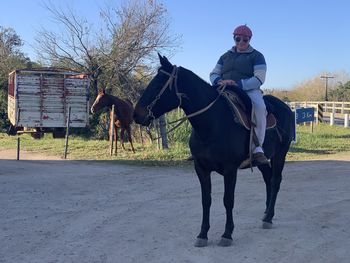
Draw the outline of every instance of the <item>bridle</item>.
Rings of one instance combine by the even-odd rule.
[[[169,78],[157,95],[153,101],[146,107],[147,111],[147,115],[146,118],[150,118],[154,121],[155,117],[152,111],[153,108],[162,95],[169,86],[170,91],[174,85],[174,87],[176,95],[179,100],[179,105],[176,107],[180,107],[182,103],[182,97],[187,97],[186,94],[182,93],[179,92],[177,84],[178,70],[178,68],[175,64],[171,73],[168,73],[168,72],[161,69],[159,71],[169,76]],[[218,95],[212,102],[205,107],[197,111],[174,121],[167,123],[169,124],[178,123],[168,131],[168,133],[174,130],[189,118],[196,116],[206,111],[211,107],[212,107],[222,94],[226,87],[226,84],[225,84],[218,87],[217,90],[219,94]]]
[[[169,76],[169,78],[157,95],[153,101],[146,107],[147,111],[147,115],[146,118],[150,117],[150,118],[154,120],[156,118],[155,117],[152,111],[153,108],[162,95],[169,86],[170,91],[174,85],[175,93],[179,100],[179,104],[178,107],[180,107],[182,103],[182,97],[187,95],[178,92],[177,79],[178,70],[177,66],[174,65],[172,72],[173,73],[169,73],[166,71],[161,69],[160,72],[161,72]]]

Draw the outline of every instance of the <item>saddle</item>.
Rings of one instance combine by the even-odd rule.
[[[243,91],[239,90],[234,91],[230,89],[223,89],[221,93],[228,103],[233,113],[236,122],[240,124],[245,128],[250,131],[249,154],[248,158],[244,160],[241,164],[239,168],[242,169],[248,168],[250,167],[253,172],[253,163],[252,152],[251,147],[253,143],[257,145],[259,144],[255,132],[253,128],[255,127],[253,106],[250,99],[247,94]],[[268,113],[266,119],[266,130],[270,129],[275,128],[277,123],[275,117],[272,113]]]
[[[236,92],[232,90],[227,89],[222,92],[222,94],[227,101],[231,109],[234,113],[236,123],[237,122],[247,129],[247,130],[251,130],[252,125],[254,125],[254,122],[252,118],[252,107],[250,99],[245,98],[244,100],[241,95]],[[275,116],[271,113],[268,113],[266,119],[266,130],[274,128],[276,125],[276,120]]]

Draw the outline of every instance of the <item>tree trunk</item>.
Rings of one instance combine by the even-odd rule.
[[[93,98],[95,98],[97,96],[98,92],[98,79],[96,78],[94,79],[93,80],[92,84]]]

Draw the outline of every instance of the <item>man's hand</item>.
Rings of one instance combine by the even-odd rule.
[[[237,86],[237,83],[233,80],[220,80],[216,83],[219,85],[223,85],[227,84],[225,85],[230,85]]]

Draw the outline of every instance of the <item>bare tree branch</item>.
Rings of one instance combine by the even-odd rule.
[[[158,63],[154,63],[157,58],[156,52],[171,54],[179,46],[179,37],[170,35],[169,25],[166,15],[166,10],[164,6],[156,1],[144,0],[130,0],[119,6],[107,6],[100,10],[100,16],[103,22],[103,28],[97,29],[93,33],[93,27],[85,19],[81,18],[71,9],[62,10],[50,2],[45,7],[52,14],[54,22],[58,25],[59,33],[50,31],[44,28],[39,31],[36,40],[36,50],[41,59],[53,65],[64,65],[76,70],[83,70],[90,74],[93,84],[94,93],[96,92],[98,83],[102,86],[108,86],[117,93],[122,93],[127,96],[131,97],[130,90],[134,89],[133,85],[141,86]]]

